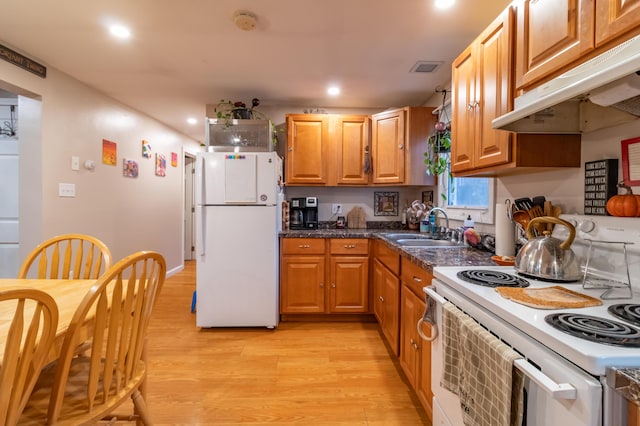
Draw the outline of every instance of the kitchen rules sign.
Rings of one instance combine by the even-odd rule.
[[[618,159],[606,159],[585,163],[584,212],[585,215],[607,215],[606,206],[608,199],[617,194],[618,163]]]

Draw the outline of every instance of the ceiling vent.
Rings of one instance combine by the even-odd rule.
[[[444,62],[426,61],[418,61],[412,68],[409,72],[416,73],[432,73],[436,71]]]

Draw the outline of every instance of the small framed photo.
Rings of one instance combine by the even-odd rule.
[[[426,205],[433,205],[433,199],[434,191],[430,190],[428,190],[422,192],[422,203],[424,203]]]
[[[398,216],[399,192],[374,192],[374,216]]]
[[[621,143],[623,179],[626,185],[631,186],[636,186],[640,185],[640,137],[620,141]]]

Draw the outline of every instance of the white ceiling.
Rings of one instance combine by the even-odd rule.
[[[62,71],[198,140],[203,142],[205,106],[226,98],[250,103],[255,96],[267,107],[332,108],[386,108],[392,106],[420,105],[433,96],[437,87],[449,86],[451,61],[509,4],[511,0],[459,0],[451,10],[435,10],[434,0],[114,0],[107,1],[67,0],[61,2],[46,0],[4,1],[0,2],[1,19],[0,42],[38,61]],[[244,32],[234,25],[233,14],[239,9],[252,11],[257,17],[257,28]],[[131,26],[133,37],[126,43],[109,37],[106,27],[112,21]],[[438,61],[444,64],[432,74],[409,73],[417,61]],[[326,89],[331,82],[343,88],[338,98],[327,98]],[[186,124],[187,117],[198,117],[197,125]]]

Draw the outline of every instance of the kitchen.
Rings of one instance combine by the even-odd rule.
[[[182,263],[182,252],[176,248],[182,245],[182,229],[170,224],[181,222],[182,208],[166,201],[173,194],[182,193],[181,175],[169,167],[161,187],[133,188],[115,179],[101,179],[100,175],[83,168],[77,173],[54,165],[67,165],[71,156],[78,155],[82,160],[89,159],[99,162],[99,150],[93,146],[82,144],[77,139],[141,140],[150,139],[156,145],[164,146],[167,151],[180,153],[184,144],[186,152],[194,153],[199,149],[197,143],[118,103],[109,100],[66,75],[49,67],[47,80],[39,80],[4,62],[0,66],[1,76],[19,93],[37,93],[44,98],[42,111],[22,109],[21,114],[41,114],[43,118],[42,132],[47,142],[41,146],[36,145],[20,170],[24,174],[20,180],[28,185],[25,192],[33,199],[22,200],[21,219],[26,219],[27,229],[20,233],[22,246],[31,247],[39,240],[39,235],[71,229],[102,234],[109,245],[115,247],[114,255],[119,256],[136,247],[136,241],[145,241],[168,255],[168,263],[173,271],[180,270]],[[496,200],[543,194],[549,199],[562,204],[566,211],[578,211],[582,208],[583,172],[578,168],[519,176],[505,176],[496,180]],[[582,161],[600,158],[620,158],[620,141],[637,136],[639,128],[636,122],[582,135]],[[348,201],[353,199],[355,189],[319,188],[315,193],[320,200],[319,211],[320,220],[333,220],[330,205],[335,202],[342,204],[346,212],[353,206]],[[76,182],[79,196],[73,200],[57,198],[49,194],[57,194],[57,182]],[[362,201],[358,202],[371,210],[374,189],[366,189],[357,195]],[[144,202],[150,202],[150,210],[136,216],[138,210],[131,200],[144,195]],[[60,129],[59,124],[68,120],[70,116],[76,118],[79,126],[87,126],[74,131]],[[128,206],[133,206],[133,221],[121,219],[120,212]],[[284,121],[284,114],[292,110],[284,109],[270,113],[276,123]],[[138,147],[121,147],[123,156],[138,156]],[[90,111],[100,111],[104,118],[100,120],[93,119]],[[412,199],[418,197],[418,190],[401,196]],[[489,232],[491,225],[477,224],[479,230]],[[83,213],[76,216],[67,214],[70,208]],[[433,95],[432,105],[438,105],[441,97]],[[298,196],[307,195],[309,190],[299,189]],[[145,131],[127,126],[146,126]],[[148,168],[150,164],[142,163],[142,167]],[[164,215],[152,214],[161,210]],[[115,194],[108,199],[106,193]],[[29,115],[21,115],[21,121]],[[117,173],[109,171],[113,178]],[[96,220],[102,224],[96,228]]]

